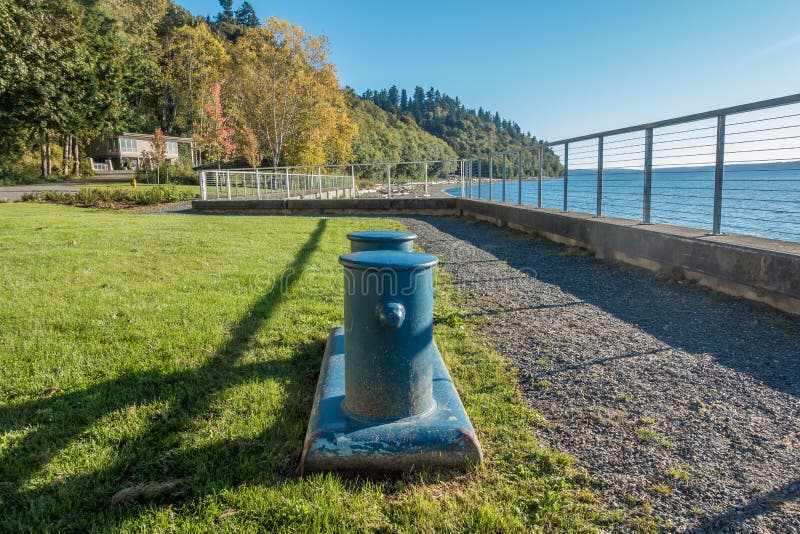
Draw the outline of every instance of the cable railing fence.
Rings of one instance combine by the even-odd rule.
[[[318,166],[312,169],[304,167],[212,169],[199,171],[201,195],[202,200],[225,199],[266,199],[372,197],[430,197],[430,187],[463,184],[462,176],[456,172],[463,166],[462,160],[429,160],[422,161],[384,162]]]
[[[734,233],[800,242],[800,94],[550,142],[544,142],[511,152],[495,153],[467,160],[466,191],[452,191],[457,195],[590,214],[596,217],[610,216],[636,220],[643,224],[663,223],[706,230],[711,234]],[[541,164],[548,149],[561,161],[561,171],[544,177]],[[499,159],[500,177],[492,175]]]
[[[425,197],[439,193],[573,212],[588,213],[596,217],[614,217],[636,220],[643,224],[663,223],[705,230],[712,234],[733,233],[800,242],[800,94],[550,142],[540,142],[512,150],[453,160],[441,159],[285,168],[213,170],[201,171],[201,198],[258,198]]]
[[[207,170],[200,171],[201,198],[205,200],[212,199],[256,199],[305,198],[309,197],[324,198],[353,196],[354,184],[352,176],[321,174],[304,174],[256,168],[257,169],[241,169]]]

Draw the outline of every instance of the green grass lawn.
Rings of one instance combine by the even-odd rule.
[[[346,233],[357,229],[402,228],[398,223],[376,219],[147,215],[89,210],[46,204],[0,205],[0,531],[122,530],[127,531],[344,531],[435,532],[551,530],[589,531],[611,526],[620,518],[604,509],[568,456],[541,448],[531,433],[542,420],[523,403],[503,360],[474,331],[476,325],[460,311],[457,295],[443,283],[437,289],[435,336],[486,452],[487,464],[464,473],[419,474],[380,479],[344,478],[333,474],[298,477],[297,467],[328,329],[342,323],[342,274],[336,258],[348,249]]]

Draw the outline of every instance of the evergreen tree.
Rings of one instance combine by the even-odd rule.
[[[398,88],[393,84],[388,91],[387,97],[388,99],[389,109],[394,112],[398,111],[398,106],[400,98],[399,97],[399,93]]]
[[[235,13],[235,19],[238,24],[249,27],[256,27],[260,24],[254,8],[248,1],[245,1]]]
[[[218,24],[223,23],[233,24],[235,22],[233,9],[232,6],[232,0],[219,0],[219,3],[222,9],[222,11],[218,14],[216,19]]]

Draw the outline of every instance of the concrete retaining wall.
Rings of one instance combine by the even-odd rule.
[[[389,199],[275,200],[193,201],[193,209],[206,212],[230,212],[287,215],[318,215],[417,214],[465,216],[535,234],[563,244],[582,247],[592,251],[600,258],[610,258],[698,283],[718,291],[764,303],[787,312],[800,315],[800,244],[738,235],[711,236],[703,231],[667,225],[643,225],[631,220],[564,212],[483,200],[453,198],[397,198]]]
[[[339,199],[293,199],[271,200],[221,200],[193,201],[192,206],[195,210],[214,213],[231,212],[283,215],[336,215],[399,214],[458,215],[458,198],[421,198],[361,199],[341,198]]]
[[[660,224],[644,225],[630,220],[605,217],[597,218],[587,214],[565,213],[559,211],[460,198],[459,205],[462,215],[536,234],[554,241],[591,250],[599,257],[614,259],[695,282],[721,292],[765,303],[781,310],[800,315],[800,245],[782,241],[735,235],[713,236],[699,230]]]

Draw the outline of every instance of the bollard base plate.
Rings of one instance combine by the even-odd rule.
[[[344,379],[344,331],[340,326],[330,331],[324,355],[301,460],[301,474],[325,471],[351,472],[365,474],[410,471],[441,468],[462,468],[482,462],[482,452],[473,428],[437,348],[434,357],[433,392],[437,408],[430,414],[391,421],[366,421],[348,417],[342,410],[345,390]]]

